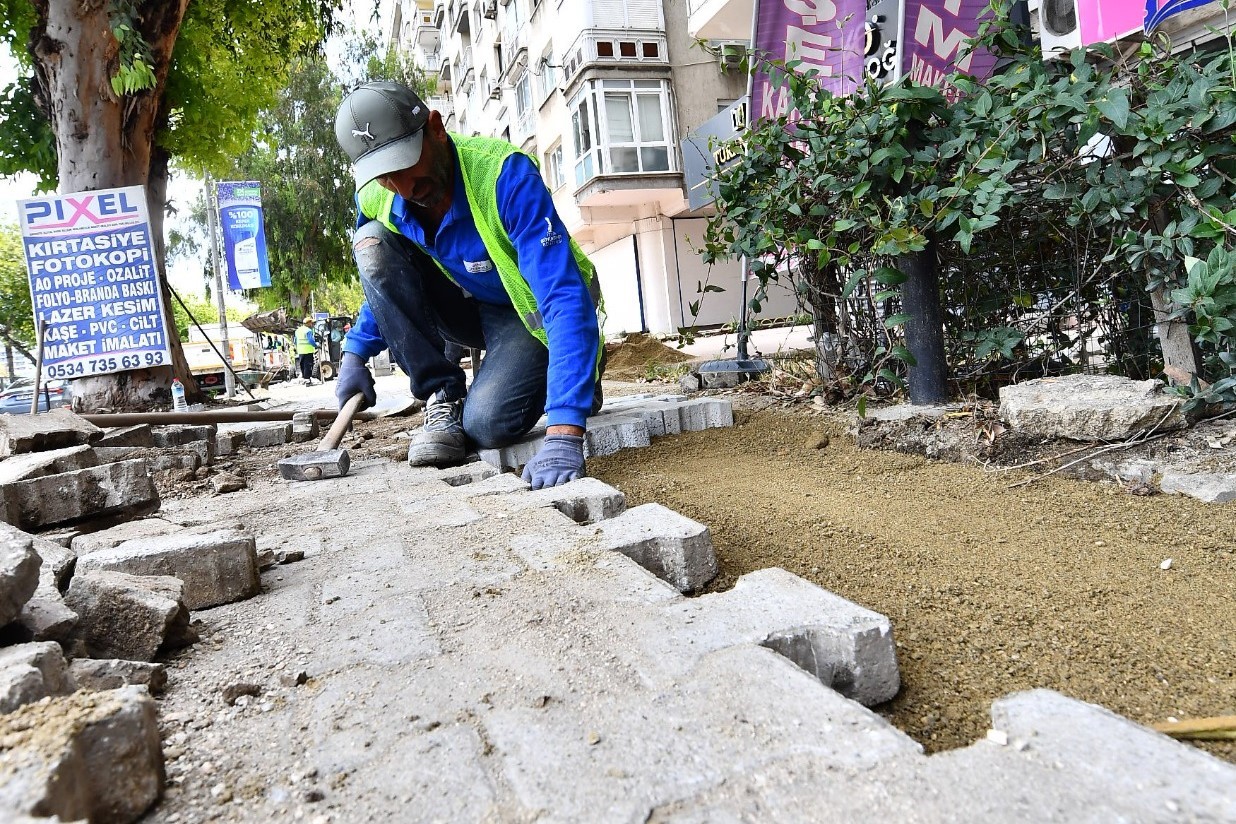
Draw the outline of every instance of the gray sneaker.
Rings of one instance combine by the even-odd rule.
[[[424,414],[424,424],[421,430],[412,438],[408,453],[408,463],[413,466],[430,466],[443,467],[461,463],[466,457],[466,439],[462,424],[463,400],[443,401],[435,394],[427,403]]]

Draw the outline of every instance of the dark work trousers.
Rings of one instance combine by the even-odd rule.
[[[315,353],[307,353],[298,355],[298,364],[302,379],[309,380],[312,378],[312,374],[315,358]]]

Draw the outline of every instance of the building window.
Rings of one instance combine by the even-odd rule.
[[[563,166],[563,156],[562,147],[560,142],[545,154],[544,169],[547,184],[552,192],[562,186],[565,182]]]
[[[539,72],[537,76],[537,88],[538,100],[541,104],[556,91],[558,84],[558,71],[552,51],[547,51],[538,62]]]
[[[571,107],[575,157],[575,178],[578,186],[597,174],[638,174],[675,171],[670,134],[670,103],[668,82],[659,80],[605,80],[589,82],[574,99]]]

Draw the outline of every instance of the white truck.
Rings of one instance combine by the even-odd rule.
[[[249,387],[264,386],[275,380],[284,379],[292,373],[292,362],[289,351],[290,346],[284,335],[251,332],[238,323],[228,323],[229,359],[239,382]],[[202,389],[209,392],[223,391],[225,386],[224,364],[220,355],[223,351],[221,327],[216,323],[189,327],[187,341],[182,342],[182,347],[191,372]]]

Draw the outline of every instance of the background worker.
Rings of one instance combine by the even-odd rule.
[[[377,82],[361,86],[344,100],[336,119],[336,139],[352,160],[359,212],[353,247],[366,300],[345,342],[336,394],[340,403],[360,391],[370,405],[376,402],[373,379],[364,362],[387,347],[409,379],[414,396],[426,402],[425,425],[410,444],[408,459],[411,464],[443,466],[463,461],[469,445],[498,449],[526,434],[544,412],[548,423],[544,445],[523,471],[534,489],[566,482],[584,474],[583,442],[586,418],[601,407],[600,377],[603,366],[599,313],[600,293],[594,267],[565,230],[533,160],[506,141],[447,133],[440,117],[411,90],[397,83]],[[486,350],[470,390],[457,359],[446,355],[447,345]]]
[[[316,337],[312,327],[313,321],[312,317],[304,317],[301,326],[297,327],[294,334],[294,344],[301,377],[306,385],[311,384],[313,369],[317,347]]]

